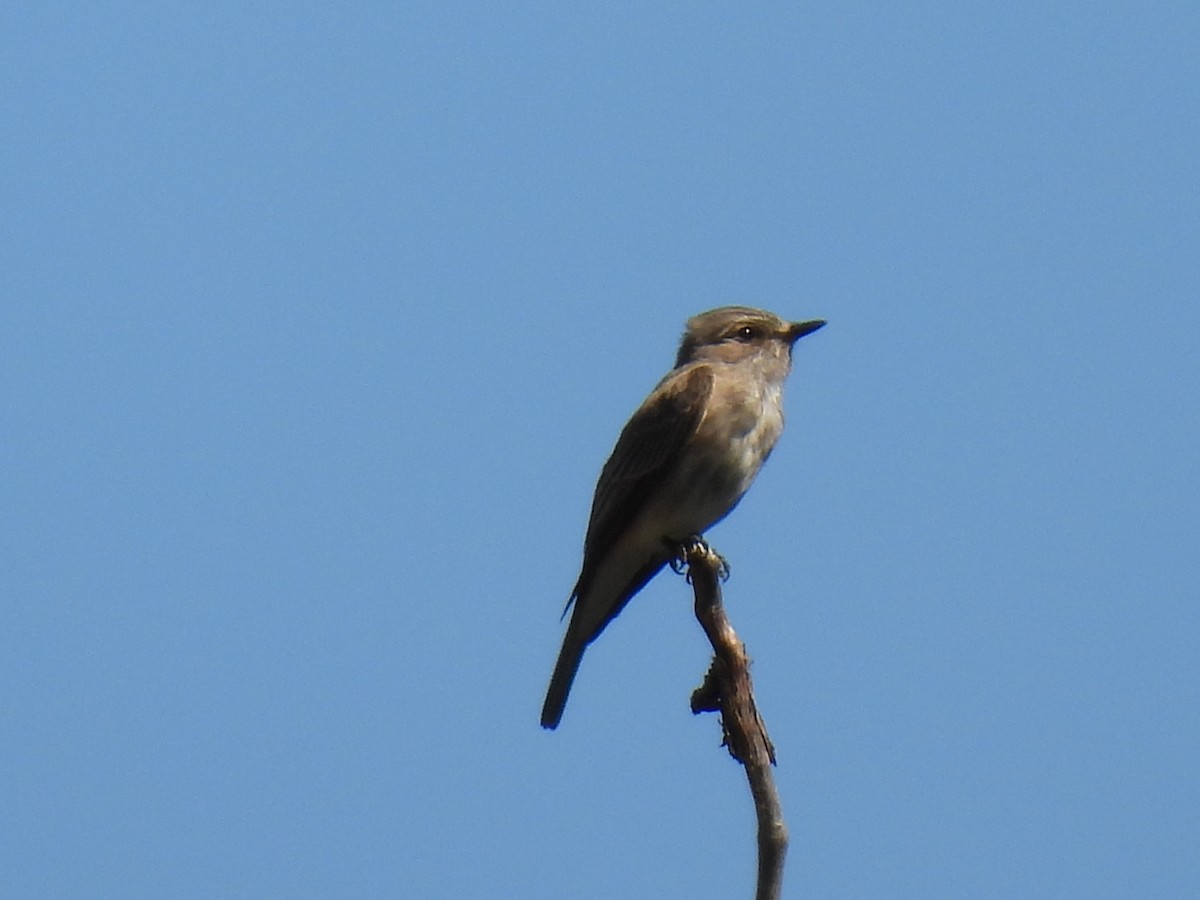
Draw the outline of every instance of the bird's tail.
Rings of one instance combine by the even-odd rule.
[[[582,659],[586,644],[568,628],[550,683],[541,713],[541,724],[544,728],[553,729],[560,723],[568,696]]]

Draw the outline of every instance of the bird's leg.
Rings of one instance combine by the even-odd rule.
[[[676,574],[683,574],[686,570],[689,556],[693,552],[706,552],[709,548],[701,535],[692,535],[681,541],[667,537],[662,538],[663,543],[671,554],[670,566]]]
[[[677,575],[685,572],[689,557],[694,553],[710,555],[717,559],[717,573],[721,581],[727,581],[730,575],[730,566],[728,562],[723,556],[712,549],[702,535],[693,534],[681,542],[668,538],[663,538],[663,542],[673,554],[670,563],[672,569]]]

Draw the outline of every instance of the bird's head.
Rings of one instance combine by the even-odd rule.
[[[820,328],[826,324],[824,320],[812,320],[796,323],[787,322],[769,311],[744,306],[730,306],[707,311],[689,319],[677,354],[676,367],[700,360],[735,362],[749,357],[765,355],[786,359],[790,358],[791,347],[799,338]]]

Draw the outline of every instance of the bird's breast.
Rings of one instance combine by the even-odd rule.
[[[780,436],[783,424],[780,406],[764,392],[730,392],[715,395],[693,438],[681,454],[656,499],[658,514],[671,521],[669,534],[680,537],[702,532],[721,519],[734,507],[749,487]]]

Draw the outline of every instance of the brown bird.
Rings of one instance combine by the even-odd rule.
[[[638,592],[676,555],[687,540],[704,532],[731,512],[749,487],[780,436],[783,427],[782,388],[790,369],[794,341],[824,326],[823,319],[792,324],[762,309],[733,306],[707,311],[688,320],[674,366],[626,424],[597,482],[585,540],[582,570],[566,608],[574,607],[542,709],[541,724],[550,729],[557,727],[585,649]]]

